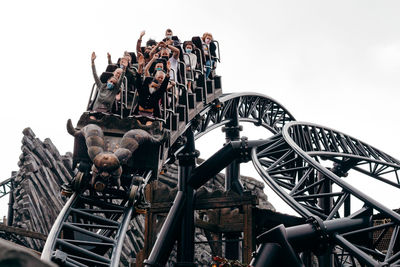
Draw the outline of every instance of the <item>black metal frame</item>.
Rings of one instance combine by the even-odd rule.
[[[347,176],[347,172],[352,169],[399,189],[398,172],[400,168],[400,162],[392,157],[365,143],[335,130],[310,123],[292,122],[284,126],[282,132],[272,137],[275,141],[263,146],[253,149],[252,154],[253,164],[266,183],[285,201],[304,218],[322,218],[324,224],[339,220],[341,218],[353,218],[363,213],[366,218],[370,218],[373,212],[391,220],[391,224],[376,226],[369,225],[356,231],[348,229],[344,230],[340,233],[333,233],[323,232],[328,235],[331,243],[335,244],[351,255],[348,260],[355,262],[356,258],[360,263],[370,266],[400,263],[400,251],[394,251],[394,245],[398,238],[398,230],[400,226],[400,215],[384,206],[345,181],[342,177]],[[376,244],[365,242],[367,236],[374,231],[388,231],[389,226],[394,228],[390,241],[390,246],[387,252],[375,251]],[[364,203],[364,207],[357,211],[351,211],[351,206],[349,200],[355,197]],[[329,263],[339,267],[344,263],[335,252],[336,248],[331,246],[327,253],[334,255],[334,262]],[[334,164],[330,170],[321,164],[321,160],[331,160]]]
[[[132,184],[130,189],[126,188],[123,190],[109,189],[101,193],[97,193],[87,190],[73,194],[61,211],[54,224],[49,234],[42,252],[41,259],[45,261],[53,261],[66,266],[119,266],[122,249],[128,227],[131,220],[137,214],[135,210],[135,199],[139,198],[141,186],[136,186]],[[142,175],[147,183],[151,176],[151,171]]]

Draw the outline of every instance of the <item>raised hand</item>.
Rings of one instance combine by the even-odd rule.
[[[171,68],[171,63],[168,59],[167,63],[167,67],[168,73],[170,72]]]
[[[94,51],[93,53],[92,51],[91,60],[93,63],[96,58],[96,55]]]
[[[145,35],[145,31],[142,31],[140,34],[140,39],[143,39],[141,38]]]

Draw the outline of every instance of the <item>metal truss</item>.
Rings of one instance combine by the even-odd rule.
[[[119,266],[122,249],[130,221],[137,214],[135,211],[134,199],[138,190],[138,186],[132,185],[130,191],[128,187],[124,190],[108,189],[102,193],[98,193],[88,190],[81,193],[74,193],[61,211],[48,236],[41,258],[46,261],[53,261],[65,266]],[[151,172],[143,175],[147,182],[151,176]]]
[[[205,107],[198,115],[196,119],[193,120],[188,124],[194,126],[195,130],[196,139],[211,131],[228,123],[237,115],[239,122],[248,122],[253,123],[257,126],[261,126],[268,129],[273,133],[277,133],[280,132],[284,125],[296,119],[281,105],[276,101],[264,95],[255,93],[241,93],[237,94],[229,94],[221,96],[216,102]]]
[[[400,263],[400,252],[395,244],[399,241],[398,236],[400,224],[400,215],[380,203],[371,197],[347,182],[342,178],[348,175],[349,170],[353,170],[394,187],[399,188],[399,176],[400,162],[387,154],[359,140],[332,129],[314,124],[297,122],[291,122],[284,126],[281,133],[274,136],[271,144],[264,145],[252,150],[252,159],[255,167],[267,184],[296,211],[304,218],[320,218],[324,223],[344,218],[355,218],[361,215],[366,216],[375,214],[388,219],[388,223],[349,230],[343,229],[338,233],[329,233],[328,242],[332,242],[338,246],[331,251],[335,258],[334,262],[335,266],[345,266],[351,262],[356,261],[368,266],[395,265]],[[377,249],[378,241],[387,233],[391,234],[388,249],[385,251]],[[363,208],[353,211],[355,205],[350,204],[353,199],[357,199],[363,203]],[[333,163],[331,167],[324,166],[321,162],[329,160]],[[375,241],[371,239],[372,234],[382,236]]]
[[[0,183],[0,198],[4,197],[6,195],[12,191],[12,181],[13,177],[11,178],[9,178],[5,180]]]

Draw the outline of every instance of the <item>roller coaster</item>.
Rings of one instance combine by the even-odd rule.
[[[220,171],[227,168],[225,188],[243,195],[244,190],[239,180],[241,163],[251,161],[256,171],[269,187],[304,219],[304,223],[289,227],[280,225],[257,236],[257,248],[248,266],[400,266],[400,248],[399,239],[400,215],[346,181],[348,174],[357,173],[395,188],[400,188],[399,172],[400,161],[357,139],[335,130],[319,125],[296,121],[289,111],[272,98],[256,93],[222,94],[221,76],[213,74],[210,80],[204,76],[204,53],[200,45],[196,50],[199,59],[193,81],[195,85],[193,93],[186,89],[186,75],[180,75],[174,89],[180,93],[177,101],[171,92],[166,93],[162,102],[162,117],[155,119],[152,125],[143,125],[140,116],[134,115],[136,93],[125,89],[120,100],[115,103],[119,113],[102,113],[90,111],[90,106],[96,96],[98,88],[93,86],[87,111],[83,113],[75,128],[70,121],[67,129],[75,137],[74,154],[74,165],[78,170],[72,185],[74,192],[60,213],[49,234],[42,255],[42,260],[55,262],[62,266],[120,266],[120,257],[129,222],[134,217],[145,212],[151,204],[146,201],[144,191],[149,182],[157,179],[160,172],[164,171],[166,165],[178,161],[179,169],[177,194],[150,254],[144,262],[143,266],[165,266],[177,241],[177,266],[194,266],[194,204],[196,200],[196,191]],[[195,147],[196,140],[221,126],[225,133],[227,142],[209,158],[199,165],[195,163],[199,154]],[[266,139],[250,140],[239,135],[244,122],[264,128]],[[377,243],[386,235],[390,236],[388,248],[380,249]],[[220,61],[218,41],[213,41],[214,49],[213,60]],[[373,218],[385,218],[385,224],[373,224]],[[116,66],[109,65],[103,77],[107,76]],[[185,64],[181,59],[179,70],[185,69]],[[353,203],[361,203],[360,208]],[[104,156],[100,161],[98,155]]]

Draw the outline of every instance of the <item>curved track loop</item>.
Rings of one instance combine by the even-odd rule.
[[[297,122],[292,122],[285,125],[282,132],[271,138],[272,143],[252,150],[252,156],[253,164],[267,184],[296,211],[303,217],[308,218],[316,216],[326,221],[347,217],[352,218],[368,213],[376,218],[385,218],[389,222],[379,225],[375,225],[354,231],[331,235],[330,238],[337,246],[332,249],[332,253],[335,257],[335,266],[346,266],[346,264],[354,264],[356,257],[359,262],[368,266],[396,265],[400,263],[400,253],[397,242],[399,242],[398,234],[400,227],[400,215],[380,203],[347,182],[341,177],[346,177],[349,170],[354,170],[394,187],[400,188],[399,174],[400,162],[392,157],[369,145],[354,138],[334,130],[314,124]],[[389,236],[389,245],[387,251],[380,250],[379,247],[385,234]],[[356,206],[352,203],[356,198],[363,203],[363,208],[356,210],[351,210]],[[367,176],[365,182],[372,181]],[[326,162],[334,164],[328,167]],[[373,234],[376,238],[372,239]]]
[[[213,130],[228,123],[237,115],[239,122],[248,122],[253,123],[257,126],[261,126],[276,134],[276,133],[280,132],[284,125],[291,121],[295,121],[295,119],[283,106],[273,99],[264,95],[256,93],[236,93],[223,95],[217,100],[217,104],[214,103],[207,106],[201,111],[198,113],[198,117],[190,122],[187,126],[194,126],[195,130],[196,139]]]

